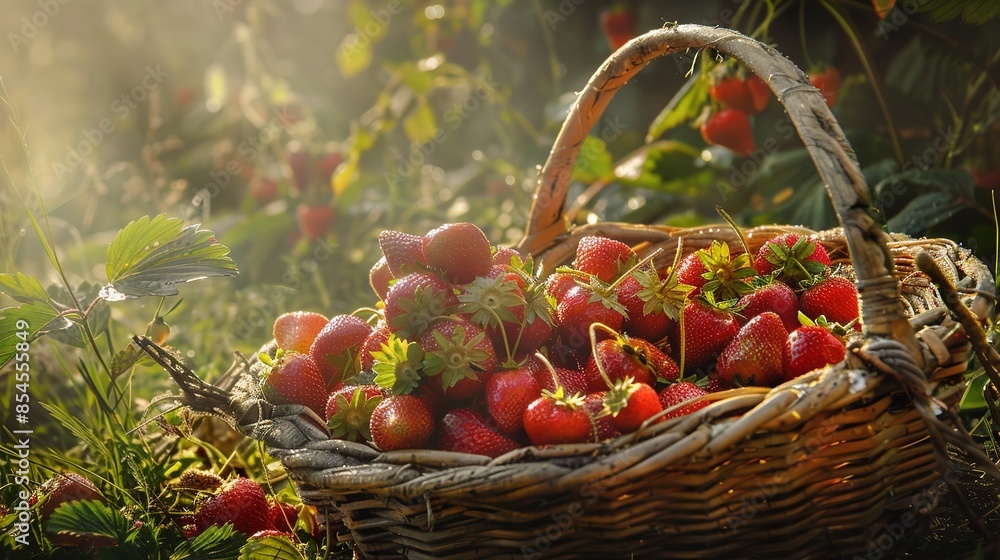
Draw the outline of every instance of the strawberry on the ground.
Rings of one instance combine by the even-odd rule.
[[[249,536],[264,530],[275,529],[266,496],[260,484],[244,477],[237,477],[226,482],[221,488],[198,505],[193,517],[194,528],[199,534],[211,526],[221,526],[231,522],[235,529]]]
[[[810,81],[822,94],[827,105],[831,108],[838,103],[841,84],[841,76],[839,70],[833,66],[828,66],[820,71],[813,72],[809,74]]]
[[[573,267],[577,270],[595,276],[603,282],[612,282],[623,272],[634,266],[637,261],[636,253],[625,243],[602,236],[585,236],[580,241],[577,247]]]
[[[434,419],[430,409],[425,401],[415,395],[391,395],[384,398],[375,409],[370,420],[370,430],[374,444],[383,451],[425,448],[434,430]]]
[[[616,51],[635,36],[636,17],[633,9],[627,6],[620,5],[612,8],[601,11],[599,15],[599,20],[609,45],[611,51]]]
[[[610,412],[604,404],[605,391],[587,394],[584,398],[583,408],[590,416],[593,422],[593,428],[590,441],[597,442],[620,436],[622,434],[613,424]]]
[[[435,434],[437,448],[443,450],[483,455],[493,458],[497,457],[520,447],[519,443],[505,435],[495,428],[478,412],[469,408],[460,408],[449,411],[438,423]]]
[[[312,410],[322,419],[325,414],[328,392],[316,362],[307,354],[301,354],[294,352],[281,352],[270,365],[270,369],[264,375],[260,382],[263,395],[269,402],[280,405],[291,404],[300,404]],[[271,361],[263,353],[261,359]]]
[[[743,296],[739,300],[740,311],[739,313],[741,320],[744,324],[751,319],[765,312],[774,312],[780,317],[785,329],[789,332],[800,326],[798,318],[799,306],[799,299],[791,287],[784,283],[775,281],[771,281],[762,286],[757,288],[752,292]]]
[[[748,156],[754,152],[755,145],[750,122],[746,113],[737,109],[729,108],[723,108],[707,118],[700,128],[703,139],[710,145],[719,145],[729,149],[739,155]]]
[[[309,355],[314,359],[329,390],[340,381],[355,376],[360,370],[360,347],[374,329],[363,320],[353,315],[336,315],[330,319],[325,327],[318,333],[309,349]]]
[[[487,410],[499,429],[506,434],[513,434],[520,431],[523,427],[523,417],[528,405],[540,396],[542,387],[529,368],[523,367],[516,369],[498,372],[491,376],[486,382],[485,391]]]
[[[268,499],[269,511],[273,527],[278,531],[289,534],[294,534],[294,528],[297,522],[298,517],[298,513],[295,506],[281,501],[277,499]]]
[[[755,257],[753,265],[760,275],[767,275],[777,272],[777,279],[788,284],[794,289],[799,288],[799,282],[824,274],[832,263],[824,247],[809,237],[793,233],[785,233],[773,237],[760,247]]]
[[[371,370],[375,360],[372,355],[373,352],[377,352],[382,349],[382,345],[387,342],[391,333],[387,323],[380,320],[362,343],[359,349],[360,359],[360,366],[363,371],[367,371]]]
[[[710,392],[688,381],[681,381],[669,385],[660,391],[659,400],[663,410],[668,410],[674,407],[708,394]],[[665,413],[664,419],[676,418],[691,414],[709,405],[709,401],[702,401],[692,402]]]
[[[737,76],[725,76],[710,86],[709,91],[710,97],[726,106],[739,110],[747,114],[757,113],[756,104],[746,82],[741,78]]]
[[[393,275],[389,269],[386,258],[382,256],[369,271],[369,283],[373,290],[380,300],[384,301],[388,293],[391,280],[393,279]]]
[[[675,348],[680,349],[683,343],[682,360],[685,373],[705,368],[719,354],[740,329],[734,313],[723,304],[715,302],[710,293],[704,298],[700,297],[693,300],[684,307],[682,320],[683,338],[676,340]]]
[[[826,365],[840,362],[846,354],[846,349],[843,343],[826,328],[815,325],[799,327],[787,335],[786,345],[784,353],[784,376],[782,381],[789,381],[808,372]]]
[[[436,275],[425,273],[413,273],[398,279],[390,288],[385,301],[384,317],[391,330],[404,338],[419,338],[437,320],[448,314],[451,308],[458,304],[458,300],[451,284]]]
[[[746,80],[746,84],[754,103],[755,112],[761,112],[766,109],[772,93],[769,87],[762,79],[755,75],[751,75]]]
[[[828,322],[841,324],[845,326],[853,321],[855,326],[860,328],[859,320],[859,296],[856,286],[847,277],[833,276],[820,281],[804,290],[799,297],[799,302],[802,312],[812,320],[824,315]]]
[[[308,353],[315,338],[328,322],[328,318],[319,313],[308,311],[295,311],[285,313],[276,318],[272,331],[278,348],[304,354]]]
[[[441,386],[446,396],[457,399],[469,398],[482,389],[484,383],[496,368],[497,360],[492,343],[487,337],[485,331],[468,320],[453,318],[438,322],[426,332],[420,340],[420,345],[425,351],[424,370],[427,375],[434,378]]]
[[[723,350],[716,363],[716,376],[730,386],[775,386],[780,382],[782,377],[785,341],[788,333],[780,317],[772,312],[764,312],[747,322]]]
[[[428,232],[424,237],[424,252],[428,266],[441,270],[445,278],[456,284],[464,284],[470,282],[478,276],[484,276],[488,273],[493,261],[492,251],[487,237],[476,225],[465,222],[445,224]]]
[[[624,434],[633,432],[639,429],[646,420],[663,410],[656,391],[652,386],[625,378],[616,383],[614,387],[605,392],[604,402],[612,414],[611,424],[620,432]]]
[[[301,235],[310,242],[314,242],[325,234],[334,220],[335,216],[333,207],[328,204],[312,204],[302,203],[297,207],[296,216]]]
[[[356,386],[350,385],[332,392],[328,398],[326,408],[325,415],[332,438],[361,442],[371,439],[370,428],[370,418],[375,408],[383,397],[382,389],[375,385],[366,385]]]
[[[393,278],[402,278],[408,274],[421,271],[420,265],[426,265],[426,260],[424,249],[424,239],[420,236],[415,235],[395,230],[383,230],[378,237],[379,246],[386,260],[386,264]]]
[[[54,511],[65,504],[85,500],[105,500],[104,494],[86,476],[73,472],[60,472],[45,481],[34,491],[29,499],[29,505],[34,506],[40,502],[38,506],[37,515],[43,527],[47,527],[48,521]],[[53,545],[64,547],[90,547],[97,548],[116,544],[113,540],[102,536],[89,536],[67,533],[57,533],[49,532],[46,528],[46,535]]]
[[[562,387],[558,387],[555,392],[544,391],[541,396],[531,403],[526,410],[523,421],[525,430],[531,443],[535,446],[565,443],[583,443],[591,440],[593,429],[590,415],[583,406],[583,397],[579,395],[567,395]]]

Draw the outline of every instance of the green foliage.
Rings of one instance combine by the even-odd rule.
[[[183,542],[178,545],[170,556],[170,560],[232,560],[240,557],[242,549],[246,542],[246,536],[234,530],[231,524],[220,526],[211,526],[194,538]]]
[[[79,500],[66,503],[56,509],[49,518],[46,528],[51,533],[64,533],[76,536],[87,537],[106,537],[117,543],[125,543],[132,539],[133,525],[123,514],[98,500]]]

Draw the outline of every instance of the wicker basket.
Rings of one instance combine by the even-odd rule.
[[[662,246],[661,261],[670,263],[680,238],[684,254],[734,234],[726,227],[688,229],[622,224],[599,224],[568,229],[563,216],[570,177],[579,146],[617,89],[654,58],[677,51],[708,46],[738,60],[769,84],[798,130],[828,188],[843,228],[816,233],[820,241],[856,280],[862,300],[863,343],[854,344],[844,362],[818,370],[774,389],[746,388],[708,395],[713,403],[695,414],[652,425],[605,443],[522,448],[499,458],[426,450],[382,453],[366,445],[330,439],[323,422],[301,406],[271,406],[256,392],[251,362],[234,366],[235,388],[209,386],[175,364],[168,366],[183,391],[181,401],[197,411],[221,415],[280,459],[302,496],[364,558],[560,558],[887,557],[930,528],[931,520],[966,528],[949,533],[990,544],[1000,473],[964,430],[948,406],[957,400],[973,348],[987,353],[980,323],[993,311],[993,281],[988,270],[968,252],[948,240],[889,238],[868,215],[868,191],[853,153],[818,91],[795,65],[770,48],[732,31],[683,24],[653,31],[630,42],[602,65],[572,108],[541,175],[521,250],[538,258],[547,270],[571,260],[579,238],[597,233],[626,241],[644,255]],[[807,229],[776,226],[748,230],[751,250],[777,232]],[[952,503],[964,517],[958,522],[933,517],[943,503]],[[938,267],[937,287],[914,263],[930,269],[924,251]],[[164,365],[171,360],[148,341],[136,339]],[[988,491],[970,499],[969,480]]]

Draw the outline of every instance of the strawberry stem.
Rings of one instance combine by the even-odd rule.
[[[590,325],[589,331],[592,353],[599,372],[609,388],[613,388],[614,385],[611,381],[605,370],[597,350],[596,330],[601,329],[615,337],[620,337],[620,334],[603,323],[595,322]]]
[[[752,255],[746,235],[741,228],[737,225],[733,219],[721,206],[717,205],[716,210],[733,229],[735,231],[746,254]]]
[[[535,355],[543,364],[548,370],[550,374],[553,381],[555,390],[558,391],[561,387],[559,380],[554,368],[551,363],[545,355],[540,352],[536,352]]]

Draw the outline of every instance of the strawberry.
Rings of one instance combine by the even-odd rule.
[[[749,91],[754,102],[754,112],[757,113],[764,111],[768,104],[772,93],[768,85],[762,79],[755,75],[751,75],[746,80],[746,84]]]
[[[562,300],[568,290],[578,285],[578,284],[573,274],[556,272],[552,274],[546,279],[545,286],[546,293],[557,300]]]
[[[270,370],[260,380],[262,393],[269,402],[280,405],[291,404],[300,404],[312,410],[322,419],[325,414],[327,399],[327,389],[316,363],[310,355],[293,352],[281,352],[270,366]],[[266,363],[272,360],[265,354],[261,354],[260,359]]]
[[[683,351],[682,360],[686,370],[697,370],[706,367],[738,332],[739,327],[734,314],[723,304],[716,303],[710,293],[708,297],[695,299],[686,305],[683,311]]]
[[[599,236],[585,236],[580,241],[577,247],[573,266],[576,270],[590,274],[605,282],[612,282],[624,271],[629,269],[637,263],[636,253],[627,245],[619,241]]]
[[[496,248],[492,256],[492,265],[504,267],[513,263],[515,259],[523,262],[524,258],[517,250],[510,247],[505,247],[501,246]]]
[[[387,323],[383,321],[379,321],[375,327],[362,343],[359,349],[360,358],[360,366],[362,371],[370,371],[374,364],[374,359],[371,353],[380,351],[382,347],[388,340],[391,333]]]
[[[725,391],[733,388],[719,378],[714,370],[709,375],[707,379],[708,380],[703,389],[709,393]]]
[[[375,374],[374,383],[388,393],[399,395],[412,393],[425,385],[421,382],[424,378],[423,371],[425,353],[418,343],[399,338],[395,334],[389,333],[385,341],[381,345],[379,349],[371,352],[373,364],[372,369]]]
[[[301,190],[305,190],[309,186],[310,176],[310,158],[309,154],[298,146],[298,142],[293,142],[289,144],[287,160],[292,172],[294,183]]]
[[[616,51],[635,36],[636,17],[634,12],[630,7],[620,5],[610,9],[602,10],[599,15],[599,21],[603,30],[611,50]]]
[[[543,389],[553,392],[557,389],[557,386],[563,386],[567,394],[574,394],[579,393],[583,394],[588,392],[588,383],[587,378],[583,371],[578,369],[571,369],[560,367],[554,367],[555,379],[547,367],[534,365],[530,361],[528,366],[536,380]]]
[[[276,319],[273,325],[273,335],[277,344],[278,348],[303,354],[308,353],[311,345],[318,334],[328,324],[328,320],[323,314],[307,311],[295,311],[282,314]]]
[[[708,406],[710,402],[702,400],[697,402],[692,402],[671,410],[670,409],[708,394],[710,392],[690,382],[682,381],[669,385],[660,391],[659,400],[663,410],[669,410],[663,417],[664,420],[688,415]]]
[[[520,447],[519,443],[511,439],[490,425],[479,412],[468,408],[459,408],[450,411],[439,421],[436,430],[436,448],[443,450],[483,455],[493,458],[497,457]]]
[[[842,342],[825,328],[817,325],[799,327],[787,335],[784,354],[784,372],[783,381],[788,381],[815,369],[840,362],[846,354],[846,349]]]
[[[732,299],[751,292],[753,288],[749,280],[758,274],[751,264],[750,255],[742,253],[733,258],[727,243],[713,240],[709,248],[697,250],[678,265],[681,282],[697,287],[699,293],[713,292],[717,301]],[[697,266],[688,259],[692,257],[697,258],[701,266]],[[700,270],[699,278],[693,277]]]
[[[783,368],[783,358],[784,346],[788,333],[780,317],[772,312],[765,312],[753,318],[745,324],[723,350],[716,363],[716,376],[722,381],[731,386],[776,386],[780,381]]]
[[[592,352],[584,371],[588,384],[588,392],[594,392],[608,389],[616,382],[621,379],[630,378],[639,383],[654,385],[657,381],[656,373],[647,359],[646,354],[647,347],[633,344],[631,339],[619,335],[613,338],[602,340],[597,343]]]
[[[211,526],[221,526],[231,522],[234,529],[250,536],[262,530],[275,529],[266,496],[260,484],[244,477],[237,477],[226,482],[221,488],[198,505],[193,517],[193,522],[196,532],[200,533]]]
[[[573,348],[583,348],[589,346],[590,342],[589,328],[592,323],[602,323],[614,331],[620,330],[626,311],[617,300],[617,297],[613,291],[608,296],[603,294],[606,290],[593,284],[587,287],[578,285],[570,288],[558,302],[556,312],[559,333],[565,343]],[[605,336],[598,332],[599,336]]]
[[[491,376],[486,382],[485,393],[488,412],[497,425],[500,431],[506,434],[513,434],[520,431],[523,427],[523,417],[528,405],[540,396],[542,387],[529,368],[522,367],[517,369],[498,372]]]
[[[542,445],[566,443],[580,443],[591,441],[594,431],[590,415],[583,406],[583,397],[578,394],[568,397],[560,386],[553,392],[546,391],[529,405],[525,412],[523,420],[525,430],[532,445]]]
[[[421,271],[421,265],[426,265],[426,257],[424,251],[424,239],[419,236],[395,230],[385,230],[379,233],[378,240],[380,248],[386,260],[386,263],[393,278],[402,278],[408,274]]]
[[[516,274],[505,273],[495,277],[482,276],[465,285],[458,297],[461,304],[457,312],[468,315],[472,323],[498,334],[509,326],[517,328],[521,325],[524,316],[526,297]],[[500,334],[498,348],[508,344]]]
[[[331,318],[323,329],[317,335],[309,349],[309,354],[315,361],[328,388],[332,388],[336,384],[344,379],[354,377],[360,370],[360,347],[374,329],[364,321],[354,315],[338,315]]]
[[[315,164],[315,170],[318,176],[325,186],[329,185],[331,178],[337,169],[344,160],[343,155],[335,151],[331,151],[324,154]]]
[[[464,284],[470,282],[478,276],[484,276],[488,273],[493,261],[492,251],[487,237],[476,225],[464,222],[446,224],[430,231],[423,238],[425,255],[428,266],[441,270],[445,278],[456,284]]]
[[[259,204],[264,204],[276,198],[279,192],[279,187],[277,182],[272,179],[266,178],[255,177],[251,180],[250,187],[251,197]]]
[[[64,504],[86,500],[94,500],[105,501],[103,493],[85,476],[74,472],[60,472],[42,483],[32,494],[29,500],[29,505],[34,506],[40,502],[37,512],[38,517],[43,527],[47,526],[48,521],[54,511]],[[98,548],[117,544],[111,539],[103,536],[89,536],[64,532],[56,533],[46,531],[46,535],[53,545],[63,547]]]
[[[677,275],[671,272],[662,279],[652,268],[636,270],[633,274],[622,282],[617,289],[618,300],[626,310],[627,315],[622,327],[623,331],[633,336],[650,341],[659,341],[665,337],[671,326],[680,318],[680,311],[683,307],[691,290],[689,286],[680,283]]]
[[[663,410],[656,391],[648,384],[635,382],[627,378],[616,383],[614,387],[606,392],[604,400],[612,415],[611,423],[621,433],[631,433],[639,429],[646,420]]]
[[[745,323],[754,317],[768,311],[776,313],[780,317],[785,329],[789,332],[800,326],[798,318],[799,304],[799,298],[789,286],[781,282],[772,281],[748,294],[744,295],[739,299],[741,322]]]
[[[374,444],[383,451],[424,448],[430,439],[434,429],[434,419],[430,409],[425,401],[413,395],[391,395],[386,397],[375,407],[370,422],[370,431]]]
[[[289,534],[294,534],[294,528],[297,522],[298,517],[298,513],[295,506],[275,499],[268,501],[268,509],[272,524],[278,532]],[[253,535],[259,535],[259,532]]]
[[[430,327],[433,322],[448,314],[449,310],[458,303],[452,284],[434,275],[425,273],[413,273],[400,278],[391,286],[386,298],[384,313],[386,321],[392,331],[406,338],[418,338]]]
[[[467,320],[459,319],[447,319],[433,326],[420,340],[420,346],[425,350],[424,368],[426,375],[436,378],[446,396],[456,399],[469,398],[481,390],[485,381],[495,370],[497,361],[493,347],[484,330]]]
[[[640,338],[632,337],[629,342],[636,348],[639,353],[644,355],[647,363],[655,374],[657,381],[667,382],[671,382],[675,380],[679,377],[679,367],[675,360],[657,346],[650,342]]]
[[[321,204],[315,205],[304,203],[298,205],[296,212],[296,217],[301,235],[310,242],[314,242],[325,234],[334,220],[335,216],[333,207],[328,204]]]
[[[391,271],[389,270],[386,258],[383,255],[369,271],[369,283],[373,290],[380,300],[384,301],[388,293],[390,283],[393,278]]]
[[[383,397],[382,389],[375,385],[363,385],[359,386],[346,386],[331,393],[326,404],[325,415],[332,438],[360,442],[371,439],[370,426],[370,418],[376,407]]]
[[[832,262],[823,246],[808,237],[793,233],[785,233],[773,237],[760,247],[754,260],[753,266],[760,275],[776,274],[777,279],[788,284],[794,289],[798,288],[800,282],[825,273]]]
[[[747,114],[752,114],[757,112],[755,100],[744,80],[735,76],[726,76],[710,86],[709,91],[710,97],[726,106],[743,112]]]
[[[611,415],[606,407],[604,402],[605,391],[587,394],[584,398],[583,407],[593,420],[593,430],[590,441],[594,442],[598,442],[620,436],[621,432],[613,425]]]
[[[859,296],[856,286],[848,278],[837,276],[831,276],[804,290],[799,297],[799,303],[803,313],[812,320],[824,315],[826,320],[832,323],[838,323],[845,326],[853,322],[855,327],[860,329],[859,318]]]
[[[811,83],[817,88],[823,96],[828,107],[833,108],[838,102],[841,83],[841,76],[839,71],[836,67],[828,66],[821,71],[812,72],[809,76]]]
[[[719,145],[729,149],[739,155],[748,156],[753,153],[755,146],[750,123],[748,116],[742,111],[731,108],[724,108],[709,116],[700,127],[702,138],[710,145]]]

